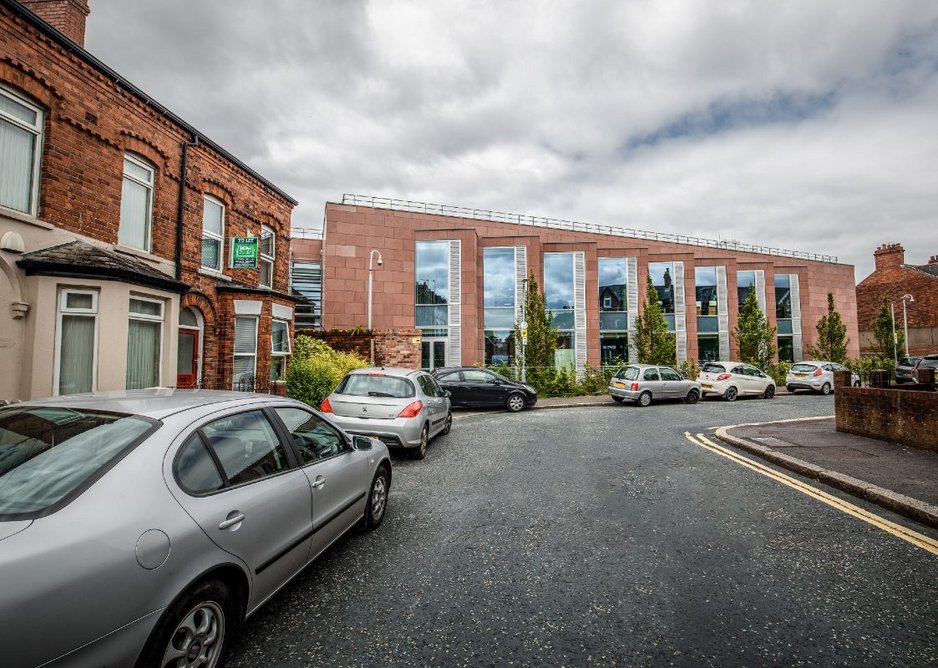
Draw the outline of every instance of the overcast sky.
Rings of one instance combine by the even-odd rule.
[[[909,263],[924,263],[938,251],[938,1],[815,0],[776,2],[733,0],[485,1],[223,0],[91,0],[86,48],[300,201],[293,218],[294,227],[321,227],[325,201],[339,201],[344,193],[376,195],[763,244],[835,255],[857,267],[858,281],[872,269],[872,251],[883,241],[902,242]]]

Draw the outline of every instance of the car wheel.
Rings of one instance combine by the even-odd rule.
[[[647,391],[641,393],[638,399],[637,404],[641,407],[646,407],[650,405],[652,400],[651,393]]]
[[[724,392],[724,396],[725,400],[731,402],[735,401],[738,395],[738,392],[736,388],[731,386]]]
[[[411,455],[413,459],[421,460],[425,458],[429,439],[429,425],[425,424],[421,432],[421,437],[419,446],[416,448],[411,450]]]
[[[526,402],[524,396],[518,393],[509,394],[505,404],[506,408],[511,412],[519,412],[524,409]]]
[[[796,390],[795,389],[793,386],[789,385],[785,387],[790,394],[794,394]]]
[[[684,403],[691,404],[695,404],[699,401],[700,397],[700,393],[695,389],[691,389],[688,393],[684,399]]]
[[[820,391],[822,395],[829,395],[831,392],[831,385],[828,383],[824,383]]]
[[[386,467],[383,465],[378,468],[372,483],[365,512],[364,525],[368,530],[376,529],[382,522],[384,518],[387,505],[389,489],[389,480],[390,476]]]
[[[450,433],[452,426],[452,414],[450,411],[447,415],[444,427],[441,432],[442,436]]]
[[[228,647],[236,616],[230,590],[218,580],[208,580],[197,585],[188,591],[171,606],[161,619],[139,658],[138,666],[160,666],[195,665],[213,668],[221,664]]]
[[[772,399],[775,395],[776,389],[774,385],[768,385],[765,389],[763,395],[763,399]]]
[[[616,402],[619,403],[623,402],[624,398],[620,396],[612,395],[611,394],[612,399]]]

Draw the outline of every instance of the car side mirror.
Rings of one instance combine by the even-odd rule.
[[[450,390],[443,390],[443,396],[448,398],[452,396],[452,394]]]
[[[364,436],[356,435],[352,437],[352,442],[354,449],[362,451],[367,451],[372,450],[373,446],[371,438]]]

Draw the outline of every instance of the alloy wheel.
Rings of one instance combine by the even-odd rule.
[[[213,668],[217,664],[224,644],[225,626],[225,616],[220,606],[212,601],[205,601],[200,603],[184,616],[171,636],[161,663],[164,668],[194,668],[198,667]]]

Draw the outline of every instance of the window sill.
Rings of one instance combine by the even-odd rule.
[[[218,271],[203,267],[200,267],[197,271],[198,274],[228,282],[232,282],[232,278],[219,271]]]
[[[140,249],[119,244],[115,244],[113,249],[117,252],[141,258],[141,259],[158,262],[165,262],[166,260],[147,251]]]
[[[4,207],[0,207],[0,216],[43,229],[50,230],[55,229],[54,225],[29,214]]]

